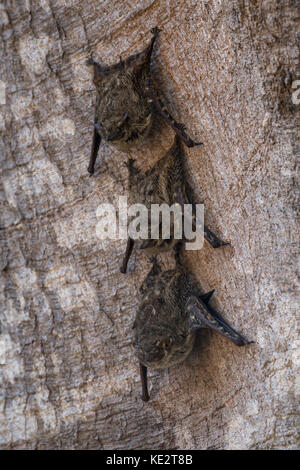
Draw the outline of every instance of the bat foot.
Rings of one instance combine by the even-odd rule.
[[[95,65],[98,63],[91,57],[93,56],[90,56],[86,61],[86,65],[90,66]]]
[[[94,168],[87,167],[89,168],[87,170],[91,177],[94,173]]]
[[[125,274],[127,273],[127,268],[124,268],[122,265],[120,268],[120,273]]]
[[[135,163],[135,159],[130,158],[129,157],[127,161],[124,161],[124,164],[127,168],[132,167],[133,167]]]
[[[162,30],[157,27],[153,27],[150,31],[152,35],[153,34],[155,36],[157,36],[161,31]]]

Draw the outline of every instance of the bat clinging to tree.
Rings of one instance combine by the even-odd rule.
[[[154,166],[144,173],[134,166],[134,160],[130,159],[128,164],[129,174],[129,182],[130,204],[142,204],[147,207],[149,214],[151,209],[151,205],[156,204],[160,205],[166,203],[169,207],[177,203],[183,211],[184,204],[193,204],[190,187],[185,180],[183,160],[183,151],[179,137],[175,136],[174,142],[172,146],[169,150]],[[170,234],[170,238],[166,239],[161,238],[155,239],[151,239],[151,221],[149,216],[149,238],[145,240],[136,240],[138,247],[144,251],[147,255],[152,256],[173,249],[180,240],[174,237],[174,222],[171,220]],[[204,225],[204,238],[209,242],[212,247],[216,248],[228,244],[217,237],[209,228]],[[126,273],[128,262],[135,243],[133,239],[129,238],[121,269],[121,273]],[[195,219],[193,219],[193,231],[195,228]]]
[[[124,60],[120,59],[120,62],[111,66],[105,66],[91,59],[87,63],[94,66],[94,81],[97,92],[92,149],[88,170],[92,176],[98,151],[102,139],[109,142],[126,153],[146,137],[152,125],[155,113],[159,113],[169,124],[189,147],[202,144],[193,141],[186,133],[183,125],[175,121],[156,92],[151,82],[150,63],[155,40],[159,33],[159,28],[152,28],[153,37],[147,48],[140,53],[131,56]]]
[[[147,367],[158,369],[166,368],[182,362],[192,351],[197,330],[204,328],[210,328],[215,330],[232,341],[238,346],[243,346],[252,342],[235,331],[209,303],[214,290],[205,294],[201,294],[195,281],[179,262],[175,269],[162,272],[156,261],[140,289],[141,299],[134,324],[134,346],[136,355],[140,363],[141,376],[143,388],[143,400],[148,401],[149,397],[147,387]]]

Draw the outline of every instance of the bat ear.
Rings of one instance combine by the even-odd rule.
[[[228,338],[238,346],[242,346],[251,342],[248,340],[234,330],[222,317],[218,312],[208,305],[200,298],[199,299],[192,295],[188,300],[186,306],[186,311],[188,315],[188,319],[190,330],[194,331],[201,328],[211,328],[215,330],[224,336]]]

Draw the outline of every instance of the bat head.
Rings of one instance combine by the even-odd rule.
[[[128,131],[129,115],[127,111],[118,114],[109,116],[101,122],[96,122],[95,127],[103,139],[109,142],[113,142],[122,140],[126,139],[126,135]]]
[[[160,368],[165,366],[161,365],[164,363],[165,359],[168,355],[173,343],[173,338],[164,331],[157,329],[152,329],[146,333],[136,331],[134,337],[134,343],[135,353],[139,361],[143,364],[153,368]]]
[[[134,343],[135,353],[139,361],[144,365],[155,369],[159,369],[168,367],[183,361],[191,351],[194,343],[194,334],[188,333],[183,322],[179,324],[172,312],[166,316],[166,310],[162,304],[159,309],[156,303],[152,304],[148,303],[141,306],[134,324]]]
[[[168,353],[173,343],[173,340],[171,332],[163,322],[161,323],[158,317],[161,307],[157,302],[151,303],[153,302],[146,301],[141,304],[137,314],[137,316],[133,326],[134,332],[134,341],[133,343],[136,355],[142,364],[159,368],[160,363]]]

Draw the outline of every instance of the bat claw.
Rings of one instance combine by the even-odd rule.
[[[92,55],[86,60],[86,65],[90,65],[88,66],[95,65],[97,62],[93,59]]]
[[[196,142],[191,140],[187,142],[186,145],[187,147],[202,146],[203,144],[203,142]]]
[[[135,159],[130,158],[129,157],[127,161],[124,161],[124,165],[128,168],[134,166],[135,160]]]
[[[160,30],[157,26],[155,27],[154,27],[149,31],[155,36],[156,36],[161,32],[161,28]]]

